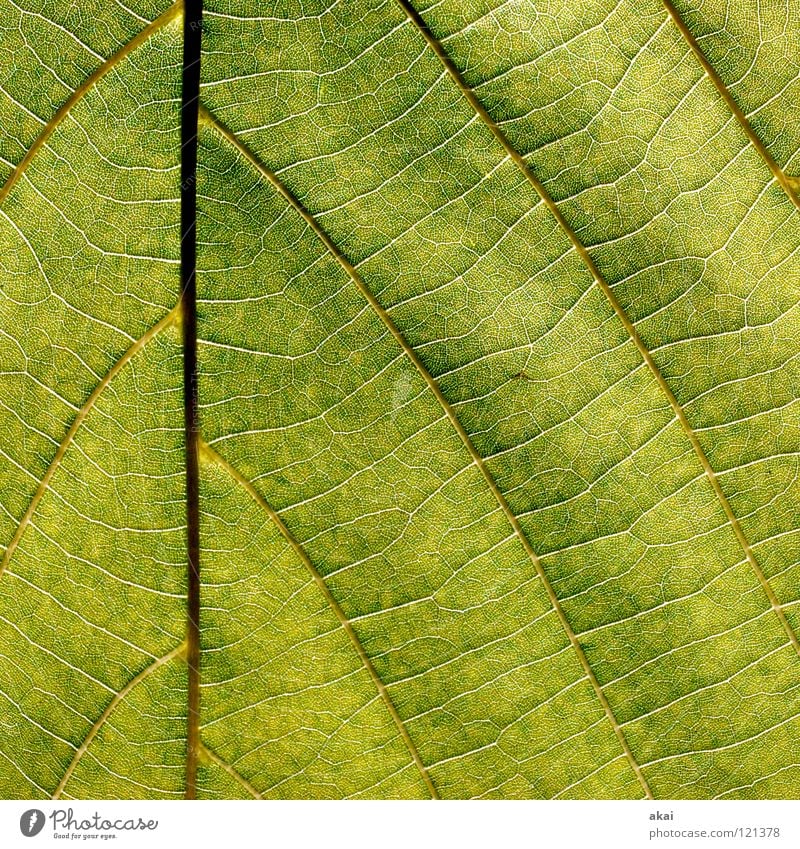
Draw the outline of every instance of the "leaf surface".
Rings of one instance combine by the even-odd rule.
[[[0,580],[0,796],[169,797],[186,793],[186,724],[197,721],[202,742],[195,793],[202,797],[796,797],[800,756],[798,501],[798,231],[793,44],[800,22],[769,4],[675,3],[438,2],[428,8],[378,0],[270,5],[213,1],[205,9],[198,175],[198,344],[201,451],[201,714],[187,715],[185,514],[178,189],[181,8],[137,9],[142,32],[111,58],[113,4],[101,4],[89,33],[60,19],[101,57],[51,101],[22,104],[48,121],[43,138],[21,122],[7,161],[21,164],[2,195],[2,517],[5,552]],[[40,56],[13,65],[33,74]]]

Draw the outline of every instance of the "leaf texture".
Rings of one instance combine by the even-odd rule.
[[[798,561],[798,257],[796,12],[777,3],[509,0],[409,5],[406,0],[205,4],[198,174],[198,356],[201,439],[200,714],[187,709],[185,490],[179,254],[181,6],[128,8],[104,2],[81,20],[26,2],[14,12],[32,34],[3,68],[4,159],[15,171],[0,196],[2,560],[0,584],[0,797],[36,797],[729,798],[796,797],[800,772],[800,565]],[[187,724],[199,723],[199,771],[187,788]],[[70,31],[76,58],[51,55],[53,27]],[[34,91],[24,81],[51,70],[60,83]]]

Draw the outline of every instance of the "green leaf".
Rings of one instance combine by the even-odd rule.
[[[799,346],[798,13],[780,4],[593,0],[583,3],[371,0],[302,3],[207,2],[204,18],[198,176],[198,347],[201,571],[199,647],[187,642],[187,560],[179,189],[182,8],[97,2],[85,19],[28,1],[13,6],[27,47],[2,58],[3,157],[14,172],[0,195],[0,722],[0,797],[499,797],[554,798],[797,797],[800,784]],[[74,34],[76,56],[54,54],[53,26]],[[200,713],[190,713],[188,690],[200,675]],[[48,72],[60,82],[33,90],[26,81]],[[199,671],[185,662],[199,648]]]

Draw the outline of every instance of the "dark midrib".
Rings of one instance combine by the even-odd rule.
[[[186,799],[196,799],[198,758],[200,750],[199,726],[200,690],[199,660],[200,648],[199,476],[198,455],[199,423],[198,400],[196,280],[196,184],[198,113],[200,84],[202,0],[185,0],[181,124],[181,294],[183,350],[183,375],[186,475],[187,552],[188,575],[187,598],[187,638],[188,690],[186,784]]]

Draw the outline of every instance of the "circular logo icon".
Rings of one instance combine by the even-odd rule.
[[[24,812],[20,818],[20,829],[23,835],[30,837],[38,835],[43,829],[45,822],[45,814],[40,810],[34,808]]]

